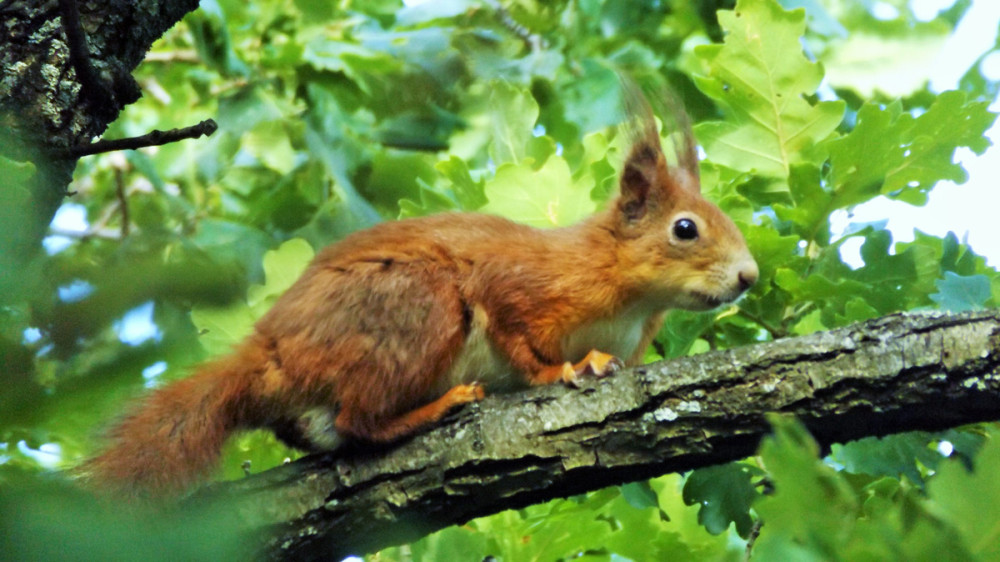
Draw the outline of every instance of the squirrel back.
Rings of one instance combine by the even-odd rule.
[[[235,430],[267,426],[288,443],[308,451],[334,448],[343,439],[385,443],[411,434],[441,418],[454,406],[482,399],[484,392],[560,381],[570,383],[583,374],[606,375],[625,363],[638,363],[670,308],[706,310],[735,300],[757,280],[757,267],[740,232],[728,217],[701,195],[693,140],[685,127],[676,165],[668,164],[649,106],[639,105],[640,122],[619,178],[620,192],[606,209],[572,227],[540,230],[498,217],[471,213],[452,213],[385,223],[351,235],[321,251],[298,280],[257,323],[253,334],[230,356],[207,364],[192,376],[153,392],[109,433],[110,447],[83,466],[83,474],[98,486],[134,495],[172,496],[186,489],[215,466],[223,440]]]

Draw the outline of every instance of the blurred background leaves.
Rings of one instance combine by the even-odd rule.
[[[972,4],[966,0],[950,3],[929,19],[916,18],[909,1],[849,2],[838,0],[560,0],[444,0],[405,5],[397,1],[206,0],[155,45],[135,74],[145,93],[105,133],[110,139],[216,119],[220,127],[214,136],[151,149],[83,158],[44,246],[28,254],[0,252],[0,467],[3,553],[42,557],[43,542],[19,551],[14,544],[48,511],[26,499],[34,482],[93,453],[102,427],[144,390],[185,375],[190,365],[234,345],[320,248],[355,230],[386,220],[456,210],[492,212],[544,228],[570,224],[601,206],[615,192],[622,147],[618,72],[627,73],[650,92],[672,89],[690,114],[703,149],[702,190],[737,221],[761,267],[761,281],[737,307],[705,313],[673,312],[646,356],[650,360],[810,333],[901,310],[932,308],[957,311],[996,306],[1000,285],[998,272],[953,234],[940,238],[918,232],[912,242],[896,244],[884,221],[832,229],[831,217],[882,196],[921,206],[938,180],[966,180],[953,155],[960,146],[982,154],[994,115],[986,110],[999,88],[981,66],[996,45],[967,70],[956,92],[932,92],[920,70],[927,51],[946,39]],[[1000,488],[969,468],[996,464],[993,426],[871,439],[836,447],[823,459],[802,427],[776,418],[776,433],[751,460],[498,514],[374,556],[377,560],[505,559],[656,560],[741,558],[746,540],[761,532],[754,554],[761,559],[865,559],[922,558],[992,559],[996,543],[981,540],[998,521],[989,501]],[[5,242],[37,229],[24,186],[36,171],[33,163],[0,158],[0,223]],[[297,455],[259,431],[231,441],[222,473],[233,479]],[[75,504],[52,501],[50,509],[72,515]],[[112,539],[114,523],[85,531]],[[860,257],[845,257],[844,244],[859,244]],[[887,86],[885,74],[906,76]],[[12,527],[13,509],[26,514]]]

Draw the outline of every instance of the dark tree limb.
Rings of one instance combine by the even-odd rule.
[[[800,417],[822,445],[909,430],[938,430],[979,421],[1000,419],[1000,311],[958,314],[928,313],[895,314],[849,328],[642,366],[604,379],[584,381],[578,390],[555,385],[504,396],[493,396],[454,415],[440,426],[388,450],[316,455],[235,483],[220,484],[195,499],[221,495],[255,537],[271,536],[265,547],[275,559],[331,560],[415,539],[429,532],[479,516],[612,485],[739,459],[753,454],[768,428],[764,414],[780,411]]]
[[[11,160],[32,162],[37,170],[29,186],[29,198],[14,205],[7,200],[0,211],[0,224],[18,224],[17,228],[0,229],[0,265],[14,267],[34,256],[58,207],[63,203],[76,161],[57,156],[102,134],[124,106],[138,98],[139,92],[130,72],[140,63],[154,41],[190,11],[198,7],[198,0],[112,0],[100,2],[26,0],[0,3],[0,95],[0,156]]]
[[[62,25],[69,54],[69,60],[81,85],[81,90],[84,96],[88,98],[93,106],[100,107],[110,106],[112,102],[110,89],[103,82],[91,62],[88,43],[80,21],[80,15],[76,0],[59,0],[59,5]]]

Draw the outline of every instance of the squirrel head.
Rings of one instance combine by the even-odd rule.
[[[758,267],[749,250],[743,236],[731,219],[701,194],[696,147],[684,113],[676,115],[682,138],[677,145],[677,164],[669,164],[663,151],[656,123],[648,104],[643,97],[641,102],[631,99],[632,113],[641,125],[633,134],[633,139],[620,176],[620,193],[613,203],[617,239],[621,241],[620,258],[627,265],[624,269],[632,273],[631,286],[654,306],[695,310],[707,310],[735,300],[757,281]]]

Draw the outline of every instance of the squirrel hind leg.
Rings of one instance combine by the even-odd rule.
[[[481,384],[457,384],[442,396],[427,404],[396,417],[362,425],[357,422],[357,418],[353,417],[348,409],[342,409],[337,417],[335,426],[339,433],[355,436],[362,439],[375,442],[388,442],[413,433],[442,419],[449,411],[461,405],[482,400],[486,394]]]

